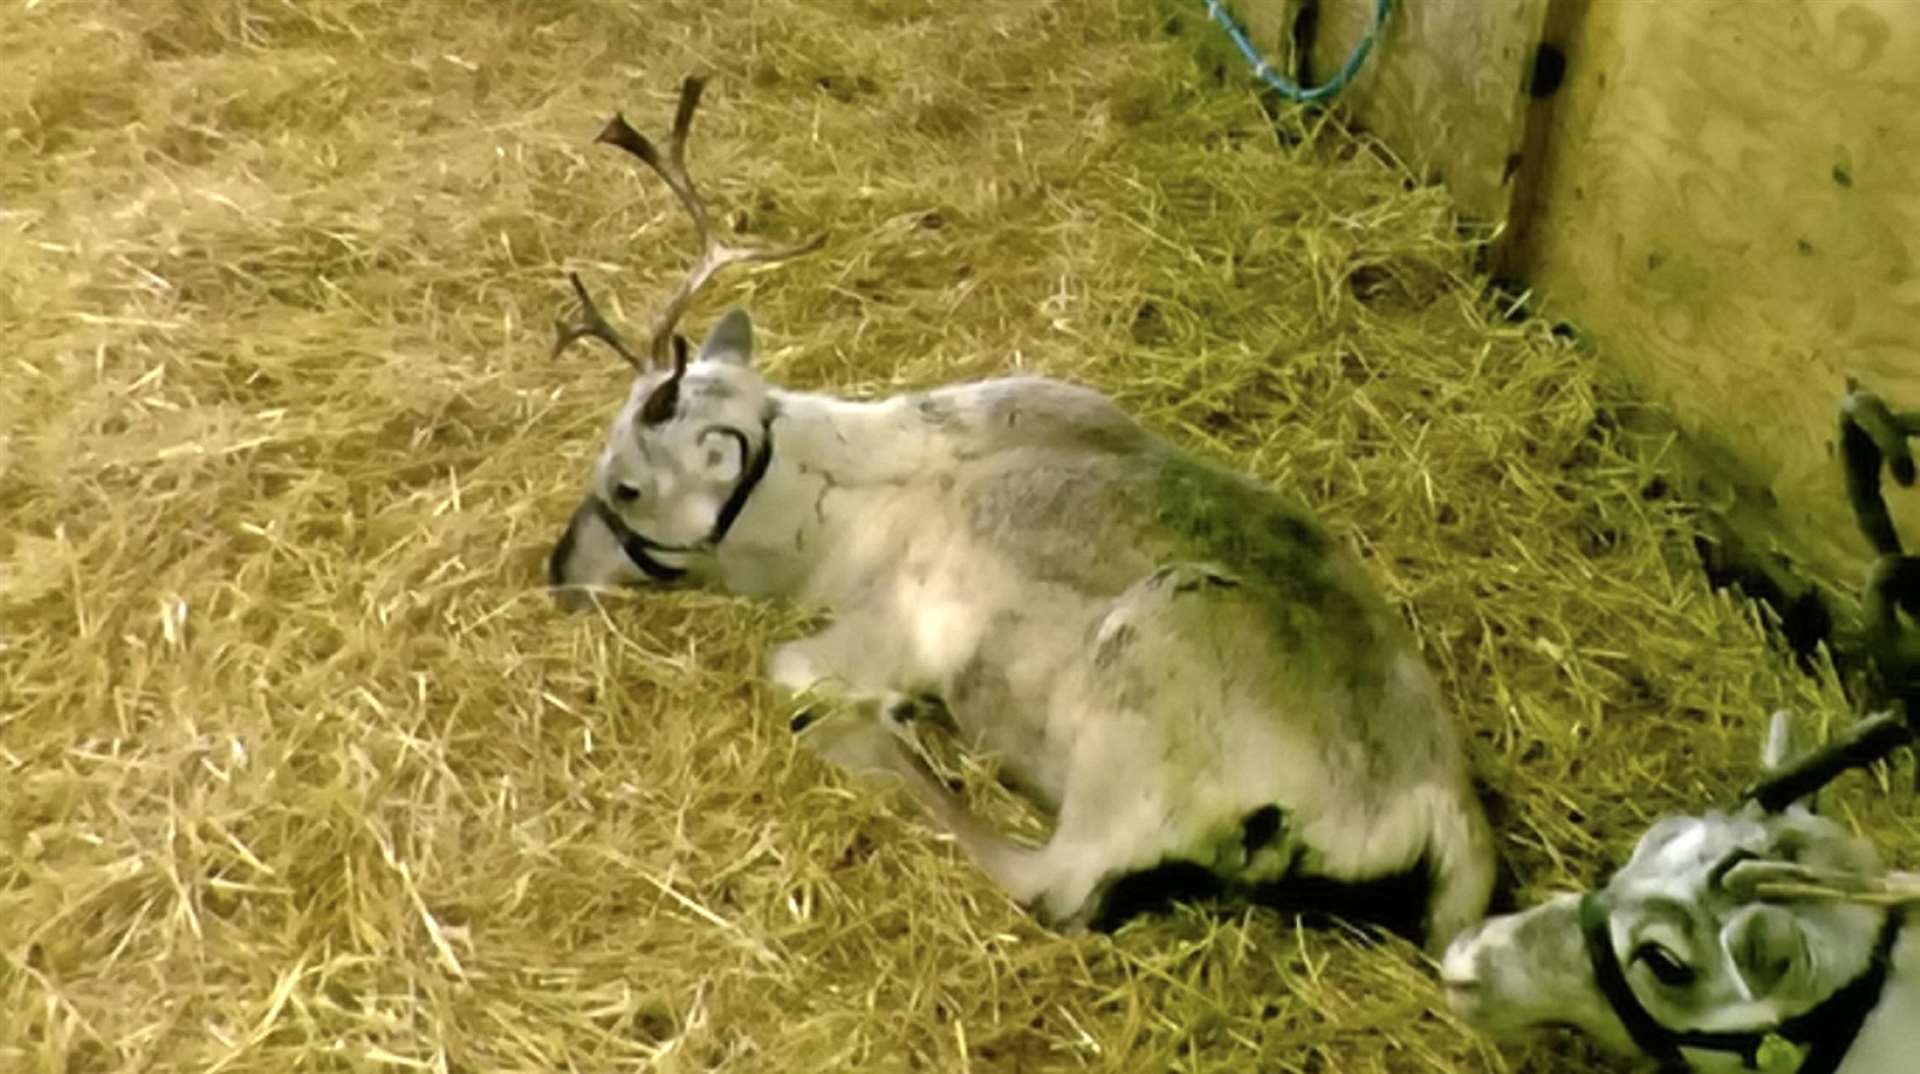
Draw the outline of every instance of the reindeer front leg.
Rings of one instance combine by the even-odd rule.
[[[866,739],[874,730],[905,737],[904,725],[914,711],[906,691],[899,647],[872,626],[877,616],[844,616],[815,635],[777,645],[768,656],[765,675],[788,702],[793,729],[814,752],[853,772],[887,771]]]
[[[921,719],[928,719],[951,731],[957,731],[942,704],[924,694],[928,679],[901,640],[902,634],[877,613],[844,616],[817,634],[775,646],[766,660],[766,676],[795,707],[797,713],[824,704],[875,702],[900,727]]]
[[[880,676],[863,673],[863,667],[872,667],[871,662],[858,660],[862,632],[852,625],[857,620],[842,618],[813,636],[779,644],[767,655],[766,676],[778,689],[796,697],[834,687],[855,692],[879,692],[886,687]]]
[[[900,785],[1011,898],[1025,906],[1040,902],[1054,884],[1055,869],[1043,851],[1018,844],[978,817],[930,768],[918,752],[911,725],[918,720],[933,718],[951,730],[951,719],[939,705],[901,689],[910,673],[892,638],[848,625],[869,619],[851,616],[812,636],[777,646],[768,658],[767,677],[796,703],[791,725],[804,747],[855,777]]]
[[[1080,910],[1086,899],[1076,898],[1054,907],[1059,870],[1048,848],[1030,848],[1012,840],[975,814],[960,796],[930,769],[912,742],[905,727],[911,718],[901,711],[917,704],[903,695],[892,695],[891,699],[870,699],[838,706],[830,715],[801,720],[795,728],[804,746],[859,779],[898,785],[923,809],[938,828],[953,836],[965,854],[1019,905],[1041,911],[1044,918],[1073,928],[1085,924],[1081,919],[1068,920],[1070,912]]]

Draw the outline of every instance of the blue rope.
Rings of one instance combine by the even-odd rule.
[[[1384,24],[1393,6],[1393,0],[1377,0],[1373,24],[1363,36],[1342,68],[1322,86],[1307,88],[1292,83],[1278,73],[1250,40],[1221,0],[1207,0],[1208,13],[1226,32],[1254,70],[1254,75],[1291,102],[1310,103],[1330,97],[1344,89],[1354,76],[1370,52],[1376,35]]]

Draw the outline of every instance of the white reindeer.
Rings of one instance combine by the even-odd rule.
[[[1920,876],[1885,873],[1872,846],[1811,810],[1804,796],[1776,811],[1757,793],[1738,811],[1663,818],[1643,835],[1629,861],[1597,892],[1561,895],[1525,912],[1491,918],[1455,938],[1440,969],[1451,1004],[1464,1020],[1495,1036],[1515,1036],[1540,1025],[1574,1026],[1616,1052],[1652,1058],[1665,1071],[1763,1071],[1802,1074],[1909,1074],[1920,1069],[1920,936],[1905,928],[1912,903],[1920,902]],[[1790,718],[1783,711],[1774,717],[1763,761],[1772,770],[1789,761]],[[1861,737],[1900,742],[1906,730],[1892,719],[1875,722]],[[1786,779],[1792,793],[1810,793],[1822,779]]]
[[[1453,720],[1408,634],[1357,563],[1302,506],[1154,437],[1095,391],[1038,378],[999,379],[863,402],[773,387],[753,368],[752,323],[739,309],[722,316],[693,357],[671,328],[697,288],[725,263],[790,257],[820,242],[779,250],[721,247],[683,162],[684,139],[701,80],[688,79],[665,156],[617,116],[601,136],[659,171],[695,220],[706,250],[653,328],[649,363],[626,346],[575,278],[582,320],[561,327],[561,345],[590,334],[619,349],[639,373],[596,462],[589,489],[549,560],[550,581],[570,607],[596,586],[686,582],[828,610],[831,626],[771,652],[767,675],[808,707],[795,724],[807,744],[848,769],[896,777],[1001,887],[1047,922],[1070,929],[1099,924],[1119,882],[1164,865],[1209,877],[1230,893],[1297,894],[1322,881],[1355,883],[1412,874],[1427,887],[1410,913],[1433,953],[1485,912],[1493,877],[1491,841]],[[930,715],[1003,762],[1003,774],[1053,818],[1046,845],[1029,848],[990,828],[927,769],[902,732],[908,719]]]

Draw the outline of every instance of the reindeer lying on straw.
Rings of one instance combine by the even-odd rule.
[[[1565,895],[1524,912],[1493,918],[1455,939],[1440,972],[1453,1006],[1467,1021],[1500,1036],[1547,1024],[1573,1025],[1620,1052],[1652,1057],[1667,1071],[1753,1070],[1799,1074],[1909,1074],[1920,1069],[1920,931],[1907,926],[1920,897],[1920,874],[1885,873],[1872,847],[1811,810],[1809,798],[1846,768],[1873,762],[1914,739],[1913,721],[1920,713],[1920,636],[1899,618],[1920,615],[1920,558],[1903,555],[1878,488],[1882,459],[1901,485],[1915,478],[1906,438],[1920,434],[1920,411],[1897,415],[1851,383],[1841,422],[1849,489],[1861,528],[1879,553],[1863,604],[1876,683],[1872,688],[1890,707],[1855,725],[1837,744],[1790,764],[1788,714],[1775,714],[1763,762],[1773,773],[1750,790],[1739,812],[1662,818],[1643,836],[1628,863],[1597,892]]]
[[[1245,477],[1192,457],[1147,432],[1095,391],[1035,377],[994,380],[863,402],[773,387],[753,369],[751,322],[742,310],[725,314],[693,355],[673,328],[696,291],[725,265],[780,260],[817,248],[821,239],[785,249],[722,246],[683,162],[686,134],[703,83],[688,78],[664,154],[617,116],[600,136],[658,171],[692,217],[705,251],[656,321],[644,359],[603,318],[576,276],[581,319],[561,326],[560,346],[587,335],[611,344],[637,372],[580,504],[549,561],[550,582],[570,607],[596,586],[690,582],[829,610],[831,626],[772,652],[767,675],[806,707],[795,723],[805,742],[847,769],[897,778],[998,884],[1048,922],[1067,928],[1102,925],[1117,884],[1160,866],[1208,879],[1229,893],[1288,895],[1317,885],[1412,875],[1425,882],[1410,915],[1434,952],[1484,913],[1494,872],[1489,832],[1468,778],[1456,725],[1403,627],[1352,558],[1307,511]],[[906,724],[927,716],[1002,759],[1004,776],[1053,816],[1049,842],[1029,848],[990,828],[924,766]]]

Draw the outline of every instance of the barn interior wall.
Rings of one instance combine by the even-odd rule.
[[[1863,573],[1869,551],[1853,525],[1834,451],[1838,403],[1851,374],[1898,405],[1920,406],[1920,139],[1913,136],[1920,98],[1920,6],[1905,0],[1694,0],[1684,4],[1591,0],[1568,28],[1566,79],[1551,104],[1539,181],[1516,210],[1530,221],[1509,262],[1548,307],[1579,324],[1606,358],[1669,410],[1690,435],[1739,467],[1775,509],[1789,543],[1821,572],[1851,582]],[[1920,496],[1888,495],[1903,530],[1920,538]]]
[[[1494,271],[1531,289],[1541,311],[1575,325],[1600,356],[1671,413],[1686,436],[1741,492],[1745,517],[1765,516],[1767,538],[1829,582],[1852,586],[1867,566],[1868,549],[1854,527],[1832,446],[1846,376],[1856,376],[1899,406],[1920,408],[1920,140],[1914,134],[1920,99],[1920,5],[1908,0],[1687,0],[1490,0],[1484,3],[1400,0],[1365,70],[1338,103],[1419,170],[1450,185],[1465,217],[1502,227]],[[1375,0],[1318,0],[1309,76],[1334,71],[1372,18]],[[1271,43],[1304,0],[1241,0],[1242,15]],[[1920,495],[1889,494],[1901,530],[1920,540]],[[1545,87],[1534,78],[1542,40],[1557,63]]]

